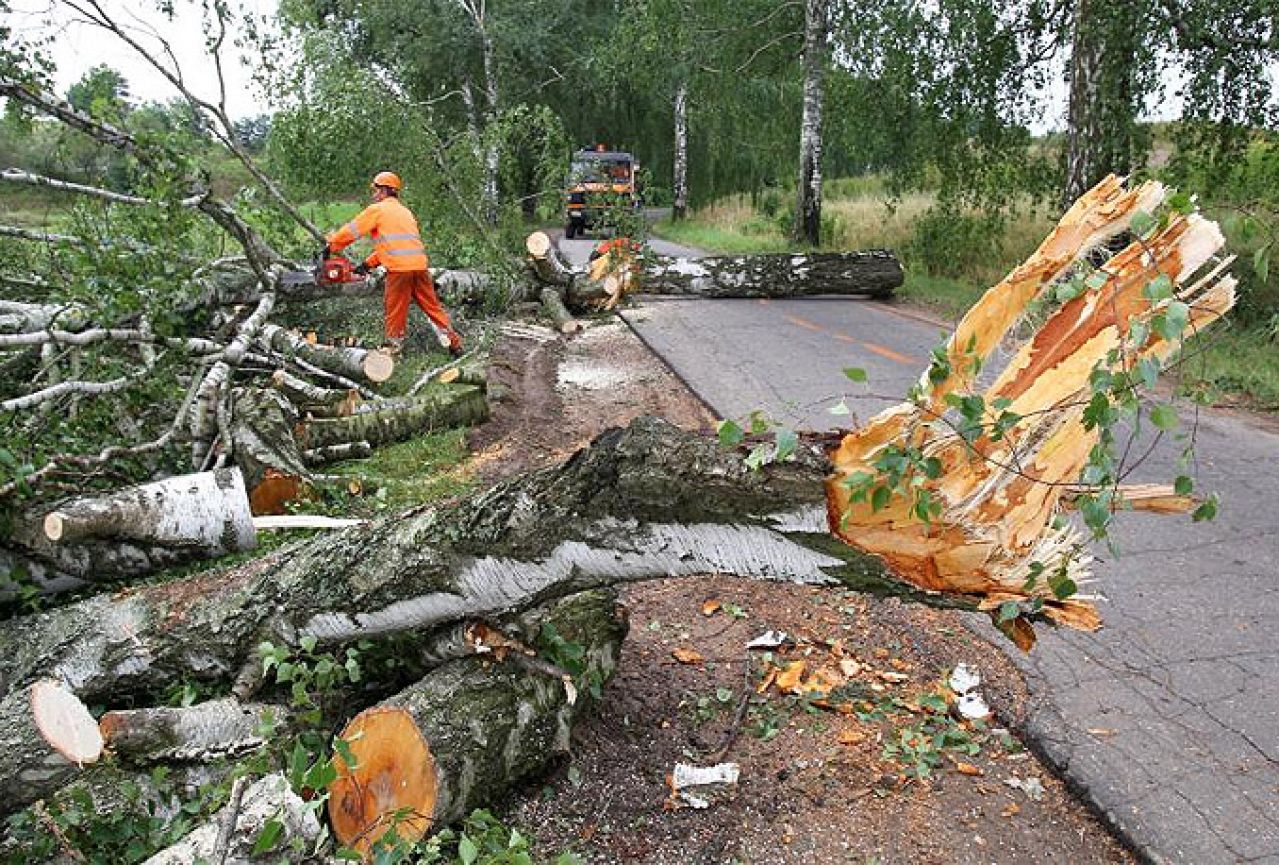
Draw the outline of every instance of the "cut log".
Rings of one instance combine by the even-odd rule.
[[[48,563],[35,558],[28,552],[0,547],[0,601],[9,602],[21,599],[24,594],[32,592],[42,595],[50,595],[78,589],[90,584],[88,580],[60,570]]]
[[[927,603],[974,606],[975,600],[926,595],[888,577],[878,560],[831,538],[825,525],[821,485],[828,463],[810,451],[801,451],[797,460],[752,471],[712,438],[684,432],[656,419],[642,418],[623,430],[609,431],[561,467],[528,475],[457,501],[324,535],[225,571],[91,599],[0,623],[0,675],[14,688],[44,676],[57,676],[88,702],[122,701],[132,695],[160,694],[179,682],[225,682],[244,673],[252,683],[262,671],[254,647],[263,640],[287,646],[311,636],[322,646],[391,636],[523,608],[588,588],[631,581],[714,573],[903,593]]]
[[[470,385],[438,390],[409,399],[395,399],[363,404],[347,418],[317,419],[303,425],[298,438],[308,450],[355,441],[366,441],[376,448],[435,430],[480,424],[487,418],[488,409],[484,391]]]
[[[0,703],[0,804],[0,813],[10,813],[65,785],[86,765],[97,762],[103,752],[103,742],[97,723],[82,702],[61,684],[51,679],[41,679],[29,686],[10,692]]]
[[[373,448],[369,442],[360,440],[342,443],[307,450],[302,453],[303,461],[309,466],[320,466],[333,462],[357,459],[366,459],[372,455]]]
[[[309,413],[315,416],[338,417],[349,415],[362,401],[357,390],[321,387],[291,375],[286,370],[277,370],[272,376],[272,384],[286,396],[298,409],[300,413],[304,415]]]
[[[573,334],[582,330],[584,326],[566,309],[561,293],[554,288],[549,287],[542,289],[541,296],[542,306],[553,321],[560,332],[566,334]]]
[[[345,377],[377,384],[389,379],[394,370],[394,359],[386,352],[356,348],[315,345],[308,343],[305,338],[276,325],[266,325],[261,330],[257,341],[264,347],[288,357],[296,357],[323,370]]]
[[[350,766],[342,756],[334,757],[338,778],[330,785],[329,816],[336,838],[363,854],[393,825],[399,837],[412,841],[463,816],[517,782],[543,770],[556,757],[567,752],[573,719],[587,703],[585,683],[601,684],[613,675],[626,626],[613,592],[591,592],[566,599],[548,609],[546,621],[566,641],[583,649],[578,688],[554,673],[532,671],[520,665],[475,658],[452,662],[379,706],[358,713],[341,734],[355,763]]]
[[[230,428],[233,459],[243,475],[252,515],[282,514],[287,504],[303,496],[310,485],[309,471],[294,437],[294,430],[298,423],[297,410],[280,391],[263,388],[237,388],[234,394]]]
[[[101,739],[116,757],[141,765],[163,762],[209,762],[219,759],[238,756],[261,747],[267,740],[268,733],[283,733],[287,728],[293,714],[287,708],[275,705],[245,705],[232,698],[223,698],[185,707],[162,707],[107,711],[98,724]]]
[[[292,865],[317,861],[312,852],[322,833],[322,828],[312,808],[290,788],[287,778],[280,774],[271,774],[244,788],[241,800],[228,805],[178,843],[145,860],[144,865],[191,865],[203,862],[247,863],[265,861]],[[278,831],[277,839],[268,852],[254,855],[254,847],[269,823]]]
[[[15,528],[13,540],[29,550],[31,556],[63,574],[92,581],[138,576],[163,568],[252,549],[257,545],[243,479],[237,468],[179,476],[132,487],[98,498],[86,498],[65,503],[44,517],[40,531],[22,523]]]
[[[1126,229],[1134,212],[1151,210],[1166,194],[1160,185],[1148,182],[1129,192],[1112,175],[1078,201],[1037,251],[969,310],[948,343],[947,356],[924,372],[915,400],[890,408],[844,439],[832,456],[836,471],[826,482],[831,530],[857,548],[883,557],[901,577],[925,589],[981,595],[983,608],[1040,604],[1045,615],[1066,626],[1088,630],[1101,626],[1091,595],[1058,598],[1056,581],[1040,574],[1060,575],[1079,587],[1090,581],[1088,547],[1078,529],[1058,521],[1066,495],[1078,495],[1081,474],[1102,431],[1085,420],[1092,379],[1098,370],[1119,376],[1145,362],[1166,363],[1182,342],[1168,339],[1151,323],[1175,301],[1186,305],[1187,340],[1218,320],[1234,303],[1234,280],[1222,274],[1229,261],[1211,267],[1204,277],[1185,285],[1225,242],[1216,226],[1195,215],[1173,214],[1156,234],[1133,243],[1096,271],[1100,279],[1058,308],[1022,346],[989,386],[977,391],[977,371],[1035,297],[1096,243]],[[940,514],[923,521],[911,496],[874,497],[865,480],[877,477],[876,462],[891,448],[908,446],[937,463],[937,475],[911,479],[908,489],[925,491],[940,507]],[[984,406],[1004,405],[1012,422],[993,435],[993,415],[976,436],[964,437],[938,418],[955,399],[979,398]],[[1033,641],[1033,632],[1021,616],[999,618],[1024,649]],[[1173,298],[1150,299],[1145,288],[1160,274],[1177,287]]]
[[[572,268],[563,258],[559,250],[549,236],[543,232],[536,231],[526,237],[526,246],[531,266],[537,279],[544,284],[566,288],[573,282],[575,274]]]

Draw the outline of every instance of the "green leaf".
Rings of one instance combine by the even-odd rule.
[[[251,853],[256,856],[271,850],[276,846],[284,830],[284,823],[279,818],[272,818],[266,822],[254,841]]]
[[[843,374],[851,381],[859,383],[863,383],[868,381],[868,376],[866,372],[863,368],[855,367],[848,367],[843,369]]]
[[[881,485],[874,488],[871,495],[871,503],[873,512],[877,512],[887,507],[891,500],[892,496],[892,490],[887,486]]]
[[[1165,274],[1161,274],[1150,281],[1146,285],[1143,289],[1144,296],[1153,303],[1168,299],[1173,296],[1173,284],[1170,278]]]
[[[719,422],[717,429],[718,438],[721,445],[725,447],[734,447],[741,443],[745,437],[745,432],[735,421],[725,419]]]
[[[851,414],[851,411],[847,404],[843,399],[839,403],[828,409],[828,412],[833,415],[840,416],[847,416]]]
[[[1175,478],[1174,485],[1174,490],[1177,495],[1189,495],[1193,492],[1194,486],[1193,479],[1185,475],[1180,475]]]
[[[1180,423],[1177,413],[1172,406],[1165,404],[1156,404],[1151,411],[1151,419],[1155,426],[1161,430],[1168,431],[1175,429]]]
[[[1098,270],[1093,273],[1084,281],[1087,288],[1095,291],[1105,286],[1111,277],[1111,274],[1103,270]]]
[[[300,639],[299,644],[304,651],[308,653],[313,652],[317,644],[317,638],[312,635],[306,635]]]
[[[1260,247],[1254,252],[1253,259],[1253,266],[1259,282],[1264,283],[1268,281],[1270,246],[1271,245],[1267,244]]]
[[[476,845],[468,835],[463,835],[458,844],[458,857],[463,865],[472,865],[478,860],[479,851]]]
[[[779,428],[776,433],[776,452],[775,459],[779,461],[784,461],[790,458],[795,453],[798,443],[798,436],[796,432],[787,428]]]
[[[1193,521],[1197,522],[1214,520],[1217,515],[1218,509],[1218,496],[1214,493],[1209,496],[1192,514]]]
[[[1167,200],[1167,204],[1171,210],[1183,214],[1191,214],[1194,210],[1194,203],[1192,198],[1189,194],[1179,191],[1170,196]]]
[[[1058,579],[1051,581],[1050,586],[1055,596],[1059,600],[1064,600],[1072,596],[1077,593],[1078,588],[1075,582],[1069,578],[1063,576]]]
[[[1144,236],[1153,231],[1158,225],[1158,220],[1148,212],[1140,210],[1134,211],[1130,221],[1130,229],[1132,233],[1140,236]]]

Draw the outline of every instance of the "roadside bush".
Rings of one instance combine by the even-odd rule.
[[[963,213],[940,203],[919,216],[914,226],[914,231],[903,252],[909,263],[932,276],[962,277],[981,273],[1000,253],[1000,237],[1004,226],[1002,220],[995,217],[974,213]]]

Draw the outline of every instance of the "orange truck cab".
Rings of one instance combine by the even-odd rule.
[[[600,146],[594,149],[584,149],[576,152],[572,158],[566,190],[565,237],[570,238],[583,236],[587,230],[607,222],[609,212],[622,208],[638,208],[642,204],[636,178],[640,166],[631,153],[620,151],[612,151]]]

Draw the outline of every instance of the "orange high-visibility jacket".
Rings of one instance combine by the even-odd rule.
[[[382,264],[388,271],[403,272],[428,270],[429,262],[420,235],[417,221],[411,212],[398,198],[391,196],[371,205],[327,238],[328,246],[335,251],[345,248],[363,236],[371,237],[375,249],[365,262],[370,268]]]

